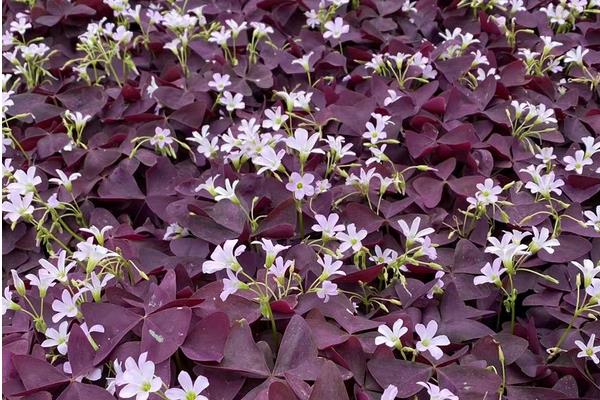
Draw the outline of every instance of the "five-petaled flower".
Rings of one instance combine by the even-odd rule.
[[[322,36],[326,39],[330,38],[335,39],[340,39],[343,34],[347,34],[350,29],[349,25],[344,24],[344,20],[340,17],[336,17],[334,21],[329,21],[324,24],[325,30]]]
[[[186,371],[181,371],[178,376],[178,381],[181,387],[182,388],[171,388],[165,391],[165,396],[170,400],[208,400],[207,397],[200,394],[202,392],[209,386],[209,382],[207,378],[201,375],[199,375],[193,382],[190,376]]]
[[[502,261],[500,258],[496,258],[491,265],[488,261],[481,270],[482,275],[474,277],[473,282],[476,285],[480,285],[486,283],[491,283],[500,286],[502,285],[501,280],[501,275],[508,270],[502,267]]]
[[[202,269],[203,273],[210,274],[225,269],[229,269],[233,271],[238,271],[241,267],[237,259],[246,249],[246,245],[241,245],[236,248],[238,240],[234,239],[232,240],[226,240],[223,246],[219,245],[217,246],[211,255],[211,260],[205,261],[203,264]]]
[[[149,353],[145,352],[139,355],[137,362],[133,357],[126,358],[125,367],[120,383],[124,385],[119,392],[119,396],[123,398],[130,398],[135,397],[135,400],[147,400],[151,393],[157,393],[161,388],[163,383],[160,377],[155,376],[155,363],[147,359]]]
[[[378,327],[378,332],[382,335],[375,338],[375,345],[379,346],[383,344],[391,348],[401,348],[401,337],[408,332],[408,328],[402,325],[405,323],[402,319],[397,319],[394,323],[391,330],[387,325],[383,324]]]
[[[173,139],[171,136],[171,131],[166,128],[156,127],[154,136],[150,140],[150,144],[157,147],[161,149],[173,143]]]
[[[589,358],[596,364],[600,364],[600,360],[597,353],[600,353],[600,346],[594,346],[596,336],[595,334],[591,334],[587,343],[577,340],[573,343],[581,350],[577,355],[578,358]]]
[[[415,331],[419,336],[420,340],[416,342],[416,347],[419,352],[423,352],[427,351],[437,360],[443,357],[443,352],[438,346],[445,346],[450,344],[448,337],[444,335],[435,336],[439,327],[435,320],[431,320],[426,326],[422,324],[417,324],[415,327]]]
[[[290,176],[289,181],[286,185],[286,189],[293,193],[295,199],[301,200],[305,197],[311,197],[315,192],[314,186],[312,184],[314,180],[314,175],[307,173],[301,176],[298,172],[293,172]]]

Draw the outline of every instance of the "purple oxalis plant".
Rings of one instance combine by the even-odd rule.
[[[600,397],[600,29],[600,3],[594,0],[396,1],[372,0],[241,1],[11,0],[4,5],[2,99],[3,169],[3,398],[18,400],[134,399],[139,400],[345,400],[594,399]]]

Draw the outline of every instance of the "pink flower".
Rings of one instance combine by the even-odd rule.
[[[286,186],[286,190],[287,189],[294,194],[294,196],[297,200],[301,200],[305,197],[311,197],[314,193],[314,187],[311,185],[314,180],[314,176],[309,173],[302,175],[298,174],[297,172],[293,172],[290,177],[289,182]]]

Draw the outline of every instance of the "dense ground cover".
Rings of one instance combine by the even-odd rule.
[[[219,1],[28,0],[3,3],[3,374],[3,396],[9,399],[224,399],[435,399],[591,399],[600,397],[600,137],[600,4],[597,0],[560,2],[526,0],[462,1],[305,0]]]

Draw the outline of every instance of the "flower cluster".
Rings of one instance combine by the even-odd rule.
[[[3,398],[178,400],[274,398],[287,399],[446,399],[598,397],[600,290],[600,146],[598,117],[600,78],[596,31],[599,1],[461,0],[457,2],[344,0],[229,2],[104,0],[100,2],[10,0],[4,8],[2,99],[2,196],[4,285],[2,289],[4,373]]]

